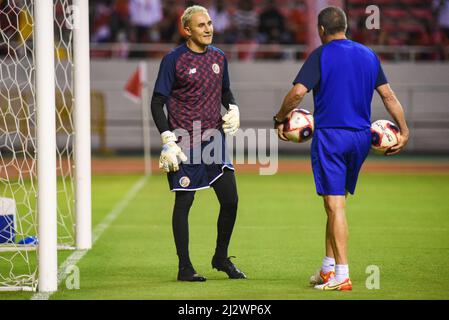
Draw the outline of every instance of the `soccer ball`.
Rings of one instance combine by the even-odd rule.
[[[284,125],[283,130],[284,135],[288,140],[293,142],[300,143],[304,142],[312,138],[313,133],[314,129],[314,121],[313,116],[308,110],[302,109],[297,108],[292,110],[284,121]]]
[[[385,152],[399,142],[400,132],[398,127],[392,122],[388,120],[378,120],[373,122],[371,126],[372,142],[371,148],[377,153],[383,154],[387,153]]]

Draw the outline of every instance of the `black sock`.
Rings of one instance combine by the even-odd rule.
[[[189,234],[188,215],[194,199],[195,192],[185,191],[176,192],[174,209],[173,211],[172,224],[174,237],[177,253],[179,260],[179,268],[185,268],[192,267],[192,264],[190,260],[188,247],[189,245]]]
[[[226,258],[228,255],[228,249],[236,218],[238,203],[238,199],[235,176],[233,171],[225,169],[224,174],[212,185],[219,201],[220,205],[220,210],[217,225],[217,238],[215,256],[221,258]]]

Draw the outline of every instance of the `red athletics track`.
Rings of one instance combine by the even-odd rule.
[[[411,160],[401,161],[384,159],[386,160],[367,160],[362,169],[363,172],[386,173],[392,172],[397,173],[409,173],[413,174],[430,173],[449,174],[449,161],[415,161]],[[133,157],[112,157],[108,158],[92,158],[92,175],[113,175],[142,174],[144,171],[144,163],[143,158]],[[27,178],[31,170],[36,169],[31,166],[29,161],[6,159],[4,157],[0,163],[0,180],[7,180],[17,178],[19,170],[22,172],[22,177]],[[278,168],[277,173],[284,173],[311,172],[310,160],[301,159],[299,160],[289,159],[283,159],[278,161]],[[259,173],[259,165],[247,165],[236,165],[237,171],[241,173]],[[158,167],[157,159],[152,159],[152,169],[154,173],[161,173]],[[69,166],[68,162],[64,162],[62,170],[58,168],[58,176],[63,172],[66,176]]]
[[[418,161],[408,160],[410,161],[367,160],[362,169],[363,172],[388,173],[388,172],[403,173],[444,173],[449,174],[449,161]],[[143,158],[108,158],[102,159],[96,158],[92,160],[92,170],[93,174],[139,174],[143,172],[144,168]],[[311,166],[309,160],[300,159],[302,160],[279,160],[278,165],[278,173],[311,172]],[[236,171],[243,173],[259,173],[259,165],[247,165],[236,165]],[[153,172],[161,172],[158,167],[157,160],[153,159],[152,164],[152,168]]]

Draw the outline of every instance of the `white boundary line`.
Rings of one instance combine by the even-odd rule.
[[[124,197],[106,216],[94,229],[93,233],[92,246],[100,238],[103,233],[111,224],[122,212],[126,207],[129,203],[146,183],[147,177],[143,177],[138,181],[136,182]],[[57,277],[58,279],[58,288],[67,275],[66,270],[70,270],[70,267],[75,266],[83,257],[89,250],[77,250],[68,257],[62,264],[59,268]],[[37,293],[32,296],[31,300],[48,300],[53,293]]]

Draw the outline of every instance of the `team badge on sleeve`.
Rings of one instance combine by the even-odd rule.
[[[220,72],[220,68],[218,64],[214,63],[212,66],[212,71],[213,69],[214,73],[219,74]]]

